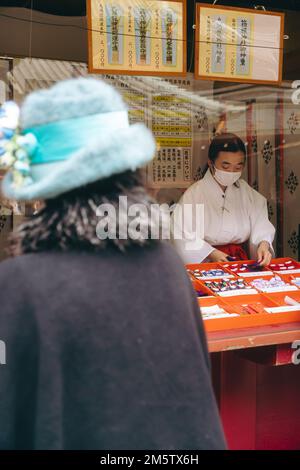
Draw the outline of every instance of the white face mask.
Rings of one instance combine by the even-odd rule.
[[[238,181],[242,174],[242,172],[229,172],[217,169],[218,168],[214,167],[215,169],[214,177],[218,183],[225,187],[233,185],[234,183]]]

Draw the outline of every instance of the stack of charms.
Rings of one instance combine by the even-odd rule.
[[[201,307],[201,313],[204,320],[210,319],[225,318],[229,318],[238,316],[238,314],[234,314],[228,313],[222,308],[218,305],[214,305],[206,307]]]
[[[224,280],[212,281],[207,281],[204,283],[206,287],[216,294],[221,295],[228,292],[232,293],[234,291],[249,289],[249,286],[245,283],[244,279],[238,279],[228,280],[222,279]]]
[[[286,260],[286,261],[271,263],[270,266],[269,266],[272,271],[283,273],[283,274],[293,272],[300,272],[299,262],[298,264],[297,262],[290,260]]]
[[[277,292],[293,290],[297,290],[297,287],[287,283],[278,276],[275,276],[270,279],[265,279],[261,278],[253,280],[250,284],[256,289],[259,291],[264,292]]]
[[[257,262],[253,262],[251,263],[245,263],[241,264],[237,263],[231,264],[224,264],[224,267],[229,269],[234,273],[238,275],[244,275],[242,274],[261,272],[265,270],[265,268],[261,266]]]
[[[192,274],[197,280],[206,279],[211,278],[209,279],[215,278],[232,277],[231,275],[222,269],[209,269],[205,270],[196,269],[192,270],[188,270],[190,274]]]

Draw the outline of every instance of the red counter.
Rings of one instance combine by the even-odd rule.
[[[213,381],[222,420],[229,448],[233,450],[240,449],[268,449],[277,450],[300,449],[300,366],[292,364],[292,355],[296,350],[291,348],[291,343],[296,340],[300,340],[300,323],[266,326],[228,331],[207,332],[209,348],[211,354]]]

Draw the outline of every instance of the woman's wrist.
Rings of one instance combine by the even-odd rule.
[[[269,242],[265,240],[262,240],[258,246],[257,251],[257,257],[258,263],[262,266],[267,266],[271,263],[272,255],[271,246]]]
[[[258,247],[261,247],[262,245],[266,245],[266,246],[269,250],[271,247],[270,243],[268,241],[264,240],[263,240],[259,243]]]

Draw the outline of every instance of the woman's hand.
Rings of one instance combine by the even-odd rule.
[[[268,266],[270,263],[272,259],[272,255],[270,249],[270,244],[266,241],[262,241],[259,245],[257,251],[258,263],[262,266]]]
[[[209,256],[209,260],[212,262],[228,262],[228,258],[227,257],[228,255],[221,251],[216,249],[212,251]]]

